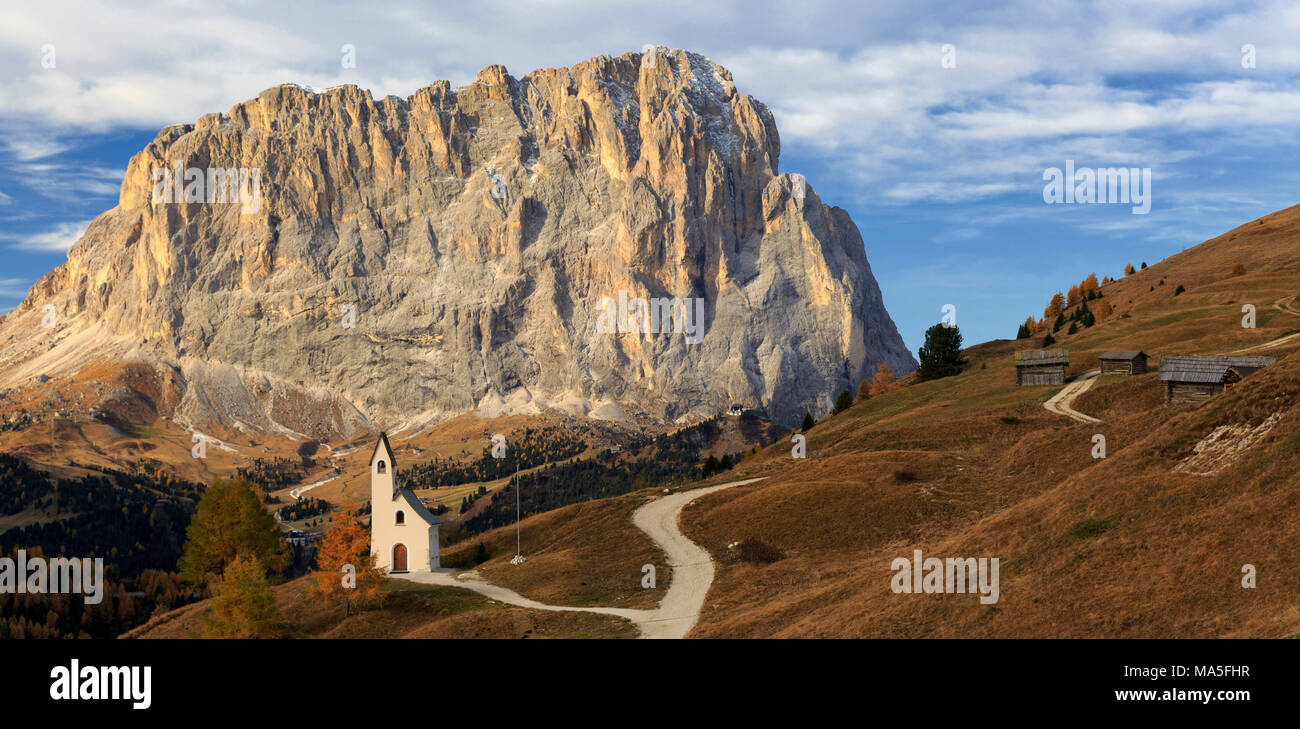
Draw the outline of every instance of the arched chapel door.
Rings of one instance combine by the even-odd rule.
[[[392,570],[398,572],[403,572],[407,571],[407,547],[403,544],[398,544],[394,546],[393,559],[393,565]]]

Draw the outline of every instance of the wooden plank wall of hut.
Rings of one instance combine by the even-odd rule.
[[[1049,365],[1037,367],[1023,366],[1017,367],[1017,384],[1026,386],[1039,385],[1060,385],[1064,383],[1066,369],[1064,365]]]
[[[1180,403],[1205,401],[1223,390],[1223,385],[1219,383],[1194,383],[1169,381],[1167,389],[1167,401]]]
[[[1127,375],[1131,373],[1131,362],[1124,360],[1102,360],[1100,369],[1102,374],[1116,374]]]

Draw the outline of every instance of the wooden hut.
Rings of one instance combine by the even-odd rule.
[[[1160,358],[1159,379],[1166,384],[1166,401],[1171,402],[1199,402],[1219,393],[1262,368],[1276,362],[1274,358],[1258,356],[1237,357],[1177,355],[1165,355]]]
[[[1138,351],[1120,350],[1122,351],[1105,351],[1100,354],[1100,374],[1134,375],[1146,373],[1148,369],[1147,365],[1148,357],[1145,353]]]
[[[1035,385],[1063,385],[1069,363],[1068,352],[1062,351],[1028,350],[1017,352],[1015,361],[1017,384],[1022,386]]]

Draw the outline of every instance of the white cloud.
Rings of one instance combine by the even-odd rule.
[[[1206,151],[1198,133],[1226,141],[1263,139],[1295,146],[1300,137],[1300,7],[1288,2],[1149,2],[1133,7],[1012,1],[999,9],[926,0],[898,6],[847,2],[810,6],[776,3],[759,10],[740,4],[708,5],[666,1],[628,6],[576,1],[549,4],[542,14],[530,4],[491,2],[436,8],[407,2],[368,11],[359,23],[355,4],[322,3],[309,14],[277,7],[159,5],[106,11],[90,3],[28,3],[8,10],[0,35],[0,127],[25,130],[5,143],[19,163],[36,163],[67,150],[77,135],[126,127],[157,128],[228,108],[288,80],[319,87],[354,82],[378,95],[410,93],[440,78],[466,84],[480,67],[502,62],[518,77],[532,68],[571,64],[600,53],[618,54],[652,42],[699,51],[730,68],[740,89],[773,109],[785,149],[804,159],[826,159],[829,173],[853,186],[848,194],[870,205],[981,200],[1021,191],[1034,200],[1042,169],[1074,158],[1083,166],[1152,166],[1157,176]],[[122,173],[115,177],[56,167],[20,167],[32,188],[114,196]],[[57,48],[56,68],[41,68],[40,47],[49,42]],[[1256,46],[1256,69],[1242,69],[1240,48],[1247,42]],[[356,69],[341,68],[342,44],[356,46]],[[957,68],[941,67],[943,44],[956,46]]]
[[[61,223],[43,232],[23,234],[3,234],[0,238],[14,242],[10,247],[33,252],[65,252],[83,236],[91,221],[87,220],[82,222]]]
[[[17,298],[21,299],[26,297],[31,283],[19,278],[4,278],[0,280],[0,298]]]
[[[28,161],[56,155],[68,150],[69,146],[53,139],[30,136],[21,136],[13,135],[5,140],[6,147],[13,157],[21,161]]]
[[[15,180],[41,195],[52,199],[66,199],[73,196],[97,198],[102,197],[115,197],[119,194],[122,180],[125,175],[125,169],[116,169],[99,166],[60,162],[21,163],[14,166]]]

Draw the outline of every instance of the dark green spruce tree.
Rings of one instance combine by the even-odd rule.
[[[848,391],[844,390],[839,395],[835,403],[834,410],[837,414],[850,408],[853,403],[852,397]]]
[[[924,343],[918,352],[920,363],[917,378],[921,381],[931,380],[958,374],[966,361],[961,355],[962,337],[958,327],[940,323],[932,326],[926,331]]]

